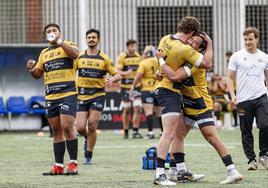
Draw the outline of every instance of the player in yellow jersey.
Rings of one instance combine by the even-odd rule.
[[[167,177],[164,171],[166,155],[178,129],[183,132],[185,128],[184,125],[181,121],[181,117],[182,109],[181,110],[182,102],[182,98],[181,94],[182,82],[174,82],[169,79],[165,74],[162,80],[157,84],[156,97],[162,108],[162,113],[163,133],[159,141],[157,149],[157,159],[156,178],[154,183],[160,185],[175,185],[175,183],[170,181]],[[182,67],[185,62],[189,62],[189,64],[199,67],[206,68],[211,68],[212,64],[212,43],[209,44],[204,56],[186,44],[187,40],[192,37],[192,34],[200,29],[200,22],[194,17],[185,16],[181,19],[178,25],[176,34],[164,36],[161,40],[159,44],[158,50],[162,51],[164,59],[159,61],[161,67],[164,68],[168,65],[175,71]],[[176,149],[173,154],[177,164],[180,160],[180,157],[177,153],[179,152],[179,148]],[[189,67],[188,70],[189,73]]]
[[[133,107],[133,115],[132,119],[133,129],[133,138],[142,138],[141,134],[138,131],[140,124],[140,113],[142,104],[141,100],[141,96],[140,85],[137,85],[137,88],[135,88],[133,98],[130,98],[129,94],[131,86],[135,77],[141,58],[139,54],[135,51],[137,51],[137,43],[135,40],[129,39],[126,44],[127,48],[127,51],[120,54],[118,58],[116,67],[122,77],[121,84],[121,101],[123,109],[122,116],[122,120],[124,131],[124,138],[128,138],[129,120],[129,116],[128,118],[132,105]]]
[[[77,131],[86,138],[84,148],[84,153],[85,159],[84,164],[92,164],[92,156],[94,147],[97,139],[97,135],[96,131],[101,114],[104,107],[105,99],[105,85],[109,86],[113,83],[119,81],[121,77],[112,63],[111,59],[98,48],[100,37],[100,32],[95,29],[91,29],[86,32],[86,41],[89,49],[80,52],[79,56],[76,60],[76,64],[78,73],[77,85],[78,89],[78,111],[76,120],[77,124]],[[107,73],[112,76],[107,79],[105,78]]]
[[[147,139],[151,139],[155,138],[153,131],[153,114],[155,113],[156,116],[158,120],[162,131],[161,112],[160,106],[159,105],[155,97],[154,92],[155,87],[156,83],[156,75],[155,75],[158,65],[158,61],[154,56],[156,50],[154,46],[150,45],[149,45],[144,48],[143,55],[142,54],[143,59],[140,63],[133,83],[131,87],[130,93],[130,97],[132,95],[135,88],[137,84],[141,82],[142,100],[143,107],[147,123],[148,128],[148,132],[146,137]]]
[[[187,126],[185,132],[177,131],[177,137],[173,140],[171,152],[173,152],[177,146],[181,148],[179,153],[182,157],[180,163],[176,165],[171,165],[169,172],[169,177],[176,181],[197,180],[205,176],[190,175],[192,174],[186,176],[187,172],[187,170],[184,161],[183,141],[185,137],[195,123],[199,126],[201,132],[207,141],[213,146],[220,156],[227,169],[228,177],[220,184],[227,184],[236,182],[242,179],[241,175],[235,168],[233,164],[231,156],[228,151],[224,144],[219,137],[216,130],[214,122],[212,113],[213,107],[213,103],[212,99],[208,93],[207,87],[206,76],[206,69],[199,69],[195,67],[191,68],[189,73],[186,72],[184,68],[180,68],[180,70],[175,71],[166,66],[165,74],[172,80],[175,81],[183,81],[182,92],[184,103],[183,112],[184,110],[184,121]],[[195,49],[200,52],[204,51],[206,48],[205,34],[201,32],[196,32],[192,38],[188,40],[188,43]],[[156,57],[161,58],[161,53],[158,52]],[[182,170],[186,173],[181,173]]]
[[[37,79],[41,78],[44,74],[45,93],[47,114],[48,120],[53,130],[53,146],[55,159],[55,163],[50,172],[42,175],[60,175],[64,174],[64,164],[63,166],[64,158],[65,148],[66,146],[70,157],[70,162],[68,166],[66,174],[75,175],[78,173],[77,164],[77,150],[78,142],[76,132],[74,128],[74,123],[76,114],[77,102],[77,94],[75,82],[76,77],[74,59],[78,56],[79,52],[77,46],[72,42],[65,41],[61,39],[60,27],[56,24],[52,23],[45,26],[44,31],[50,46],[42,51],[36,64],[34,60],[28,60],[27,67],[32,76]]]

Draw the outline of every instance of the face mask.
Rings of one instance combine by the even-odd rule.
[[[54,33],[50,33],[48,34],[47,35],[47,40],[51,42],[55,40],[56,36]]]

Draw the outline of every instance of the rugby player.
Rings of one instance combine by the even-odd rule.
[[[129,117],[128,117],[131,110],[132,105],[133,107],[133,115],[132,119],[133,129],[133,133],[132,137],[135,138],[142,138],[142,137],[138,130],[140,125],[140,117],[142,104],[141,99],[141,94],[140,87],[139,83],[133,92],[133,97],[132,99],[129,95],[130,89],[136,74],[141,58],[140,54],[137,53],[137,43],[135,40],[129,39],[126,44],[127,48],[127,52],[122,52],[118,57],[117,64],[116,66],[118,71],[121,75],[122,76],[121,85],[121,101],[123,109],[122,116],[122,120],[124,131],[124,138],[128,139],[129,135],[128,133],[129,125]]]
[[[111,59],[102,51],[98,48],[100,37],[100,32],[95,29],[91,29],[86,32],[86,41],[89,49],[80,52],[79,56],[76,61],[77,68],[78,74],[77,84],[78,90],[78,109],[76,121],[77,122],[76,127],[78,132],[85,137],[84,154],[85,159],[84,164],[91,164],[93,151],[97,138],[97,133],[96,131],[101,114],[104,107],[105,99],[105,86],[111,86],[112,83],[119,81],[121,77],[112,63]],[[105,78],[108,72],[111,76],[107,79]]]
[[[67,168],[66,174],[70,175],[74,175],[78,174],[77,161],[77,152],[78,142],[76,132],[74,128],[74,123],[76,115],[77,101],[77,94],[75,81],[76,77],[74,59],[78,57],[79,52],[77,46],[72,42],[66,41],[61,39],[61,34],[60,27],[54,23],[50,23],[44,27],[44,31],[47,37],[49,43],[49,47],[42,50],[37,63],[33,60],[27,60],[27,67],[32,76],[36,79],[40,78],[44,75],[45,92],[47,115],[50,126],[51,125],[53,132],[53,147],[55,159],[55,163],[49,172],[43,173],[43,175],[60,175],[64,174],[64,158],[65,148],[66,146],[70,157],[70,161]]]
[[[192,67],[187,64],[185,66],[191,67],[190,72],[185,71],[184,67],[179,70],[175,71],[168,66],[162,67],[167,77],[173,81],[179,81],[183,80],[183,84],[182,91],[184,107],[183,106],[184,118],[185,124],[187,125],[186,130],[184,133],[180,131],[177,132],[177,137],[173,140],[171,152],[173,152],[176,150],[181,150],[176,154],[180,156],[180,161],[176,165],[175,171],[172,165],[169,172],[169,176],[174,180],[173,176],[175,176],[178,181],[183,181],[190,180],[190,181],[199,180],[205,176],[197,176],[192,174],[191,172],[187,171],[184,160],[183,142],[184,138],[190,130],[192,126],[196,123],[199,127],[202,134],[207,141],[213,146],[220,156],[227,170],[227,176],[224,180],[219,183],[224,184],[228,184],[237,182],[241,180],[242,178],[241,174],[236,170],[234,165],[232,161],[232,158],[224,144],[219,137],[216,130],[212,114],[213,107],[213,103],[212,99],[208,93],[207,87],[206,76],[206,69],[199,69],[196,67]],[[192,38],[187,41],[195,50],[201,52],[207,49],[206,36],[203,32],[195,32]],[[161,52],[157,52],[157,57],[162,59]]]

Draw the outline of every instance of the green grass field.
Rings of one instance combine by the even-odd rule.
[[[53,163],[52,141],[46,134],[45,137],[37,137],[35,133],[0,133],[0,161],[1,166],[0,181],[0,187],[19,187],[23,188],[30,187],[56,187],[60,188],[93,187],[95,188],[100,187],[139,187],[143,188],[152,187],[158,187],[153,185],[154,171],[142,170],[141,165],[141,159],[146,149],[151,146],[155,146],[158,140],[135,140],[131,139],[127,140],[122,139],[122,136],[111,131],[106,131],[99,135],[94,154],[94,164],[88,166],[82,165],[83,159],[83,138],[79,137],[79,176],[55,176],[45,177],[41,175],[43,171],[48,171]],[[247,161],[243,153],[240,138],[240,130],[228,131],[226,130],[218,131],[231,152],[236,166],[245,178],[240,184],[230,185],[219,185],[219,182],[225,178],[226,172],[221,160],[213,149],[202,137],[198,130],[193,130],[188,136],[185,147],[187,168],[196,173],[204,173],[206,176],[204,180],[199,182],[179,184],[176,186],[185,188],[192,187],[200,188],[203,187],[209,188],[222,187],[249,187],[247,188],[258,187],[263,188],[267,186],[268,180],[268,171],[260,167],[259,170],[253,172],[247,171]],[[257,131],[254,130],[256,144],[257,142]],[[65,160],[68,163],[67,150]],[[145,129],[141,131],[145,134]],[[255,151],[257,151],[257,145]]]

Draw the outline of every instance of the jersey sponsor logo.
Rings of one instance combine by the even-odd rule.
[[[78,76],[81,77],[96,78],[102,78],[106,75],[106,71],[96,69],[88,68],[79,68],[78,71]]]
[[[46,95],[61,93],[74,92],[76,92],[76,88],[75,83],[74,81],[69,81],[71,82],[61,82],[49,84],[48,83],[45,87],[46,91]]]
[[[121,84],[126,84],[124,85],[131,84],[132,84],[134,80],[134,79],[127,78],[123,78],[121,81]]]
[[[72,60],[69,58],[57,58],[59,59],[55,59],[50,61],[45,62],[44,67],[45,67],[45,71],[48,72],[57,70],[68,69],[73,69],[73,60]]]
[[[128,71],[126,70],[133,69],[131,70],[136,71],[138,69],[138,65],[126,65],[123,67],[123,71]],[[134,61],[134,63],[135,63],[135,62]]]
[[[193,99],[193,98],[187,96],[183,96],[183,103],[185,108],[197,109],[198,110],[205,109],[206,107],[206,105],[204,99],[202,98]]]
[[[146,97],[145,101],[147,102],[145,103],[153,103],[154,99],[153,97]]]
[[[78,87],[78,94],[81,95],[92,95],[96,93],[100,93],[105,92],[104,88],[92,88]]]
[[[98,108],[102,108],[104,106],[102,104],[95,102],[91,103]]]

